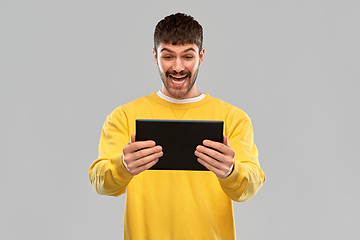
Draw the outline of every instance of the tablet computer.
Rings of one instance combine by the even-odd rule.
[[[207,169],[197,161],[197,157],[194,153],[198,145],[203,145],[202,142],[206,139],[219,142],[223,141],[223,121],[201,121],[179,120],[150,120],[138,119],[136,122],[136,141],[154,140],[156,144],[162,146],[163,150],[163,156],[159,158],[159,161],[149,170],[191,170],[206,171]]]

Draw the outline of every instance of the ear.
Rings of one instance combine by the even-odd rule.
[[[200,52],[200,57],[199,64],[200,66],[202,62],[204,57],[205,52],[205,48],[202,48]]]
[[[156,64],[158,65],[158,62],[156,50],[153,48],[152,49],[153,53]]]

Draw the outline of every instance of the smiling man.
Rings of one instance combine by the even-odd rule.
[[[232,201],[244,201],[254,196],[265,181],[265,176],[259,165],[257,149],[253,141],[253,129],[249,117],[240,109],[200,91],[195,87],[199,68],[204,58],[205,50],[202,46],[203,32],[201,25],[189,15],[178,13],[166,17],[158,23],[155,29],[153,54],[163,83],[161,90],[128,103],[117,108],[108,116],[104,124],[99,146],[99,157],[91,166],[89,172],[90,181],[97,193],[105,195],[116,196],[127,193],[124,221],[124,239],[235,239],[235,231]],[[163,155],[163,149],[153,141],[135,141],[135,119],[203,120],[224,121],[224,135],[222,143],[205,140],[202,146],[197,146],[194,152],[199,162],[210,171],[191,171],[149,170]]]
[[[158,50],[153,49],[153,53],[157,64],[159,68],[160,76],[163,82],[163,86],[161,92],[170,97],[178,99],[184,99],[196,97],[202,94],[196,88],[195,84],[198,72],[198,69],[202,62],[205,50],[204,48],[200,49],[194,44],[174,45],[171,43],[166,44],[164,43],[160,43],[157,47]]]

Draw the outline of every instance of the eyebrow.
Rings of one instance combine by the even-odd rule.
[[[191,47],[187,49],[182,52],[182,53],[186,53],[190,51],[192,51],[196,52],[194,48]],[[162,48],[160,52],[167,51],[171,53],[175,53],[175,52],[167,48],[163,48],[163,50]]]

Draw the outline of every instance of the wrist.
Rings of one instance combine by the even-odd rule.
[[[124,153],[122,156],[122,161],[123,165],[127,171],[131,174],[131,173],[125,161],[124,160]]]
[[[230,168],[228,172],[224,175],[224,178],[227,178],[233,171],[234,167],[234,163],[233,163]]]

